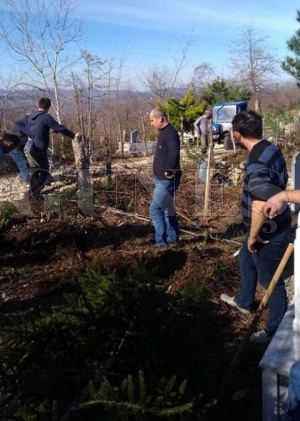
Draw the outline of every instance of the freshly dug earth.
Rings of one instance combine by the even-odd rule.
[[[60,205],[59,212],[45,211],[44,202],[46,195],[31,204],[32,213],[29,217],[18,212],[11,212],[6,220],[2,220],[0,261],[1,267],[0,282],[2,299],[0,324],[4,327],[9,323],[9,314],[44,310],[61,301],[64,293],[72,290],[74,285],[74,275],[85,270],[88,265],[100,266],[108,271],[120,267],[130,267],[140,260],[148,267],[157,266],[157,284],[167,286],[166,293],[172,294],[184,288],[204,289],[215,310],[216,316],[224,334],[229,364],[237,349],[239,342],[245,334],[253,316],[244,316],[220,302],[219,297],[223,291],[233,295],[239,288],[239,271],[237,259],[234,255],[242,242],[244,233],[239,213],[240,187],[229,186],[225,187],[216,182],[212,183],[211,200],[208,216],[203,216],[204,184],[197,181],[192,174],[185,177],[175,197],[181,230],[181,243],[174,248],[163,249],[152,246],[153,228],[148,218],[148,209],[151,198],[151,183],[141,182],[137,174],[126,173],[126,177],[120,175],[111,177],[108,187],[106,176],[94,184],[94,214],[89,216],[82,213],[75,200],[66,201]],[[245,358],[234,374],[232,381],[232,398],[227,405],[239,406],[247,412],[247,419],[259,420],[261,416],[261,373],[258,365],[265,349],[248,346],[245,352]],[[215,349],[211,353],[217,360],[219,351]],[[259,288],[257,302],[261,299],[263,291]],[[224,367],[224,371],[219,376],[221,381],[228,367]],[[48,189],[49,196],[53,190]],[[264,316],[259,325],[264,322]],[[19,202],[18,209],[22,208]]]

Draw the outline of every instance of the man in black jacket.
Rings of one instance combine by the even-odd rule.
[[[64,126],[58,123],[48,112],[51,106],[51,102],[49,98],[44,97],[39,100],[37,111],[33,111],[20,120],[16,122],[16,126],[20,131],[28,136],[28,140],[24,148],[24,152],[32,171],[30,184],[32,193],[35,194],[39,193],[44,186],[51,177],[49,173],[49,163],[47,155],[49,144],[49,139],[50,129],[57,133],[64,135],[73,139],[76,135]],[[76,136],[80,136],[82,134],[77,132]]]
[[[164,111],[158,108],[154,108],[150,114],[151,125],[155,128],[159,130],[159,134],[153,162],[153,170],[154,186],[153,197],[149,210],[151,219],[155,229],[155,245],[162,247],[166,247],[171,243],[177,243],[179,239],[179,230],[177,217],[175,211],[174,198],[174,194],[180,183],[181,174],[180,167],[180,139],[177,131],[169,122],[167,116]]]

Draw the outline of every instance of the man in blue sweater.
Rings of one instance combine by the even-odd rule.
[[[153,198],[149,208],[150,215],[155,231],[155,245],[162,247],[166,247],[171,243],[177,243],[179,240],[179,229],[177,217],[175,211],[174,194],[179,186],[181,177],[180,164],[180,139],[177,131],[169,122],[167,116],[164,111],[158,108],[154,108],[150,114],[150,121],[152,126],[159,130],[159,134],[153,162],[153,171],[154,185]]]
[[[58,123],[48,112],[51,106],[51,102],[49,98],[44,97],[39,100],[37,111],[33,111],[20,120],[16,122],[16,126],[20,131],[28,136],[28,140],[24,148],[24,152],[32,172],[30,181],[32,194],[38,194],[51,177],[49,173],[49,163],[47,155],[49,144],[49,139],[50,129],[57,133],[64,135],[73,139],[76,135],[64,126]],[[76,136],[81,136],[81,133],[77,133]]]

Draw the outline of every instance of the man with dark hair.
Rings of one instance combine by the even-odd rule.
[[[32,194],[38,194],[51,177],[49,173],[49,163],[47,155],[49,144],[49,139],[50,129],[57,133],[64,135],[73,139],[76,135],[64,126],[58,123],[48,112],[51,106],[51,102],[49,98],[44,97],[39,100],[37,111],[33,111],[20,120],[16,122],[16,126],[20,131],[28,136],[28,140],[24,148],[24,152],[32,172],[30,181]],[[77,133],[76,136],[81,136],[81,133]]]
[[[18,147],[20,143],[20,139],[17,135],[10,133],[3,132],[5,133],[0,133],[0,160],[2,160],[4,155],[9,153],[13,150]]]
[[[272,220],[265,217],[264,212],[265,205],[269,198],[279,191],[285,190],[288,178],[285,160],[280,150],[277,146],[262,138],[262,119],[260,115],[253,111],[237,113],[232,122],[233,136],[237,145],[249,153],[246,163],[242,199],[242,209],[243,221],[247,228],[246,238],[239,253],[240,277],[240,287],[238,295],[232,297],[226,294],[221,295],[221,300],[245,314],[250,312],[254,300],[258,280],[266,290],[282,258],[288,244],[291,222],[290,210],[287,205],[283,212]],[[269,343],[284,316],[287,306],[287,300],[284,280],[280,278],[269,300],[269,313],[266,328],[252,334],[251,339],[252,343],[265,344]]]
[[[149,211],[150,215],[155,231],[155,245],[162,247],[166,247],[171,243],[177,243],[179,240],[179,229],[177,217],[175,212],[174,195],[180,183],[181,174],[180,167],[180,139],[178,133],[174,127],[169,123],[168,118],[164,111],[158,108],[154,108],[150,114],[151,125],[155,128],[159,130],[159,134],[153,162],[153,167],[154,187],[153,196]]]

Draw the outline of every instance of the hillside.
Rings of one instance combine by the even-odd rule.
[[[176,248],[158,249],[152,246],[153,230],[148,217],[148,209],[151,198],[151,179],[147,171],[142,172],[139,161],[127,160],[114,169],[112,177],[107,177],[102,170],[94,171],[94,213],[88,215],[79,210],[74,187],[62,189],[59,183],[49,187],[46,194],[31,202],[26,195],[18,205],[19,213],[7,205],[1,213],[1,272],[0,279],[2,299],[0,377],[1,402],[0,419],[11,420],[16,412],[26,414],[36,421],[53,419],[54,401],[58,420],[89,421],[96,419],[108,419],[104,404],[93,410],[89,407],[79,410],[79,403],[87,402],[92,396],[85,388],[90,380],[97,391],[105,377],[116,389],[127,376],[132,375],[135,383],[146,381],[150,407],[175,408],[186,404],[180,420],[260,421],[261,413],[261,374],[258,364],[265,350],[249,345],[245,351],[244,360],[238,367],[222,400],[217,400],[220,386],[230,363],[254,315],[243,316],[219,301],[221,292],[235,293],[239,284],[238,262],[234,255],[243,240],[243,231],[238,210],[241,186],[220,185],[217,179],[213,180],[210,213],[206,219],[200,211],[204,195],[204,184],[195,178],[195,169],[185,169],[185,176],[175,199],[182,231],[180,244]],[[174,375],[179,383],[187,380],[185,391],[181,396],[173,383],[169,399],[161,381]],[[61,183],[70,184],[71,174],[60,174]],[[138,370],[142,370],[146,380],[138,380]],[[166,396],[160,405],[153,397]],[[114,402],[127,398],[112,396]],[[146,420],[158,419],[147,414]],[[259,289],[258,302],[264,292]],[[131,414],[128,419],[140,419]],[[25,420],[24,414],[16,419]]]

